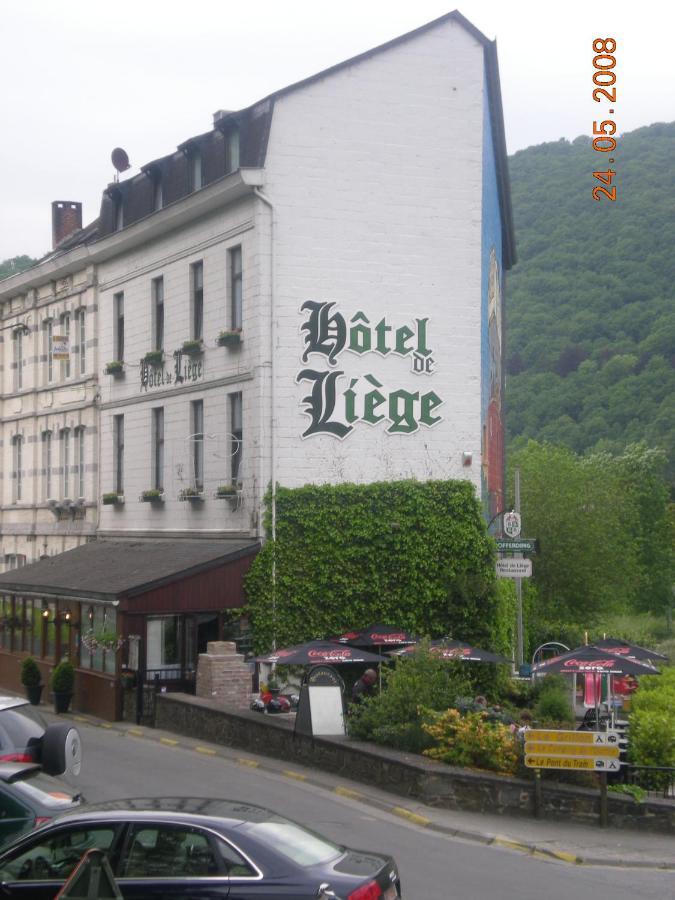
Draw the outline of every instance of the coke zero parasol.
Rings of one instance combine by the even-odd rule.
[[[441,639],[429,642],[429,653],[443,659],[470,662],[485,662],[497,664],[512,664],[513,660],[500,655],[460,641],[448,639]],[[418,650],[419,645],[413,645],[396,651],[391,655],[410,655]]]
[[[329,640],[352,646],[363,647],[397,646],[416,643],[417,638],[404,629],[388,625],[375,624],[367,628],[347,631]]]
[[[329,641],[313,641],[277,650],[255,658],[256,662],[281,665],[311,665],[328,664],[333,665],[347,663],[376,663],[381,661],[381,657],[358,648]]]
[[[596,642],[594,645],[616,656],[627,657],[639,660],[647,660],[654,659],[667,660],[667,657],[655,651],[624,640],[608,637]]]
[[[593,645],[580,647],[558,656],[533,665],[532,670],[534,674],[561,673],[605,673],[613,675],[621,675],[625,674],[638,675],[660,674],[656,668],[627,657],[619,657]]]

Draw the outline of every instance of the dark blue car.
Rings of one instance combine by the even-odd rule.
[[[143,800],[108,801],[65,814],[4,849],[0,856],[0,896],[52,900],[86,851],[95,848],[105,852],[123,896],[129,900],[182,898],[244,900],[313,900],[336,897],[342,900],[398,900],[402,894],[396,863],[387,855],[348,849],[338,845],[267,809],[233,801],[187,798],[158,798]]]

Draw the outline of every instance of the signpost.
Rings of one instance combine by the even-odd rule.
[[[615,731],[600,732],[576,731],[559,731],[547,729],[531,729],[524,732],[525,742],[525,766],[535,770],[535,815],[539,816],[539,809],[541,794],[541,783],[540,772],[541,768],[564,770],[587,770],[601,773],[600,822],[601,826],[607,826],[607,772],[618,772],[621,766],[619,733]]]
[[[532,553],[537,553],[537,539],[517,538],[513,539],[507,538],[496,538],[497,549],[501,553],[505,552]]]
[[[530,559],[518,558],[510,558],[508,559],[501,559],[496,562],[496,571],[498,576],[518,579],[532,576],[532,562]]]

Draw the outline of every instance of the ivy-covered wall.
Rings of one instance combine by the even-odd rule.
[[[269,540],[257,556],[245,581],[256,650],[262,653],[271,647],[274,637],[279,647],[376,623],[390,624],[433,636],[448,635],[500,652],[508,652],[514,612],[510,598],[496,588],[494,543],[489,539],[473,485],[463,481],[408,481],[310,486],[294,489],[276,488],[276,541]],[[267,527],[269,533],[270,501],[267,497]],[[277,570],[273,587],[273,563]]]

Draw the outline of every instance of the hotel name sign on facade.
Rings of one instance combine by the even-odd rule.
[[[296,382],[310,382],[310,392],[301,401],[311,422],[301,436],[324,434],[343,439],[351,433],[358,422],[383,426],[388,434],[411,434],[417,432],[420,426],[433,427],[443,419],[437,412],[443,401],[435,391],[406,390],[400,387],[392,389],[371,373],[352,377],[342,368],[335,368],[343,351],[361,356],[376,354],[383,359],[396,356],[410,359],[412,374],[433,376],[435,368],[433,352],[428,343],[429,318],[416,318],[412,324],[392,324],[384,316],[374,323],[365,312],[358,310],[348,321],[337,309],[337,303],[324,301],[305,301],[299,311],[306,317],[300,329],[305,344],[301,360],[309,366],[298,372]],[[323,357],[323,365],[319,368],[315,356]]]

